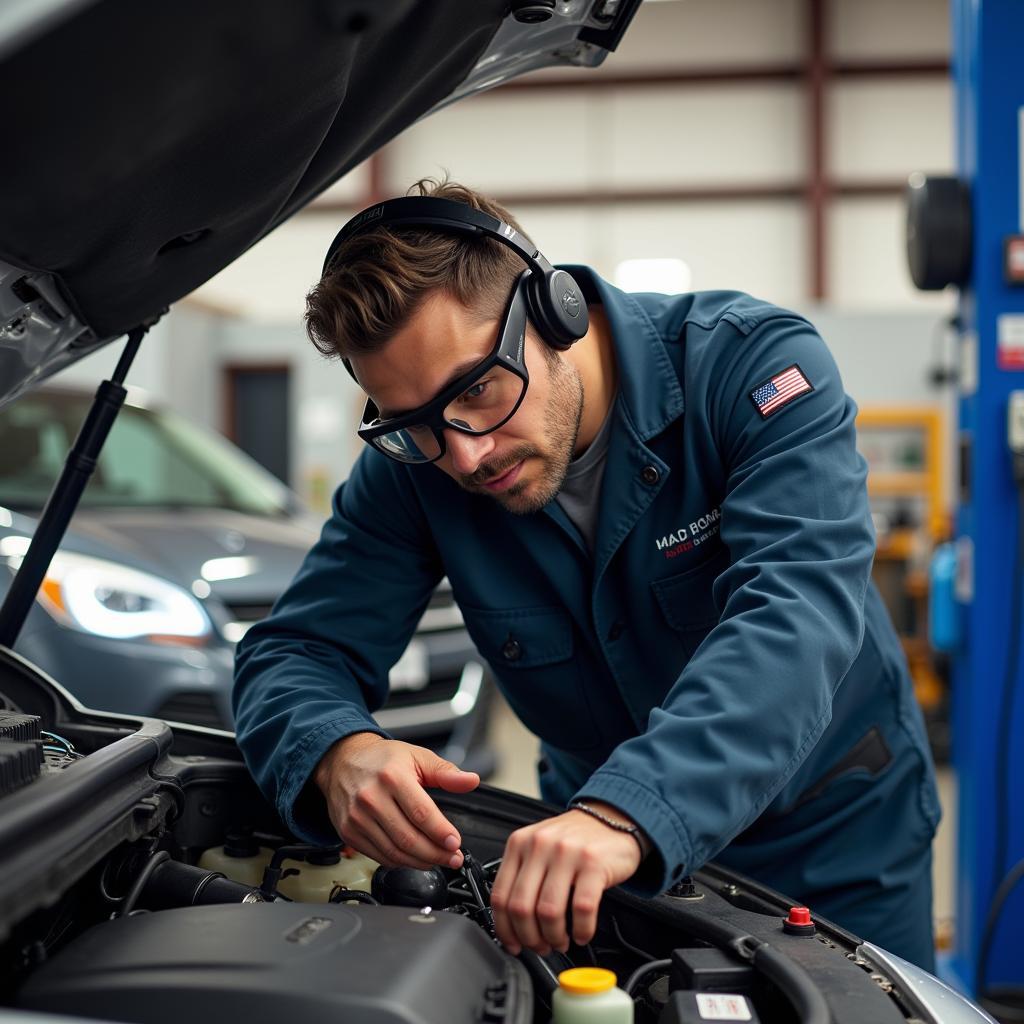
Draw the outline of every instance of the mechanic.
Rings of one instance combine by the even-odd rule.
[[[741,293],[624,294],[584,265],[552,269],[502,207],[459,184],[425,180],[412,195],[368,208],[343,228],[307,301],[306,328],[318,350],[340,359],[368,396],[359,433],[369,444],[334,497],[332,514],[288,591],[238,647],[235,695],[237,740],[258,783],[297,836],[321,845],[344,840],[384,864],[460,866],[461,837],[427,793],[428,787],[466,793],[480,781],[427,749],[388,738],[370,716],[386,700],[389,668],[402,653],[435,586],[447,574],[469,631],[513,709],[542,742],[542,797],[568,810],[512,834],[492,892],[496,929],[508,951],[564,949],[593,937],[601,894],[616,883],[653,897],[712,858],[784,892],[860,935],[927,968],[933,967],[930,846],[939,815],[933,768],[903,654],[870,574],[874,545],[863,462],[855,449],[854,409],[824,342],[804,318]]]

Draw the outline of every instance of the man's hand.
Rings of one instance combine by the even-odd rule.
[[[319,763],[312,777],[325,796],[330,819],[341,837],[358,851],[387,866],[407,866],[423,869],[442,864],[456,869],[462,865],[461,836],[424,790],[426,786],[458,793],[470,792],[481,782],[477,773],[464,772],[428,749],[366,732],[349,735],[332,746]]]
[[[497,935],[509,952],[516,956],[524,946],[544,955],[555,949],[565,952],[569,944],[566,916],[571,897],[573,941],[582,946],[595,935],[598,908],[603,891],[632,877],[642,861],[637,840],[629,833],[621,832],[578,810],[571,811],[518,830],[510,836],[501,866],[492,889],[491,901]],[[632,823],[623,813],[608,805],[591,800],[589,804],[621,823]]]

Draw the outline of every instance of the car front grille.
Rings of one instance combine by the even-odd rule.
[[[156,713],[156,717],[164,719],[213,728],[224,729],[228,728],[211,696],[206,693],[180,693],[165,702]]]
[[[464,628],[464,621],[460,610],[453,597],[450,587],[442,584],[433,592],[417,628],[419,634],[427,633],[446,632]],[[232,643],[237,643],[251,626],[269,615],[273,602],[229,603],[227,604],[232,620],[223,627],[222,631],[226,639]]]
[[[233,618],[238,621],[248,623],[254,623],[263,619],[271,612],[272,602],[260,602],[258,603],[228,603],[228,607]]]
[[[458,690],[461,678],[459,674],[454,674],[449,676],[434,678],[421,688],[413,690],[404,690],[392,689],[386,705],[389,709],[409,707],[419,705],[448,701],[452,699]]]

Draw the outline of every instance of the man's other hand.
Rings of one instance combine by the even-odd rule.
[[[641,863],[641,849],[633,835],[616,830],[580,811],[573,810],[518,830],[510,836],[502,863],[492,889],[491,902],[497,935],[508,951],[516,956],[524,946],[544,956],[553,949],[567,951],[569,943],[566,916],[571,900],[573,940],[580,946],[590,941],[596,932],[597,912],[603,891],[632,877]],[[592,800],[587,802],[624,824],[630,820],[616,809]]]
[[[461,836],[428,795],[425,786],[463,794],[479,786],[479,775],[464,771],[425,748],[366,732],[349,735],[334,744],[317,765],[312,778],[325,796],[330,820],[344,841],[362,853],[387,866],[406,866],[423,869],[442,864],[456,869],[462,865]]]

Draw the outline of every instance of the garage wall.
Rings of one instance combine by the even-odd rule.
[[[379,153],[372,168],[360,167],[174,310],[132,377],[212,427],[220,425],[220,368],[228,362],[290,362],[295,383],[294,484],[306,493],[346,474],[354,450],[351,431],[361,402],[340,367],[325,368],[300,329],[304,294],[317,278],[325,248],[345,218],[375,197],[402,193],[415,178],[445,173],[505,200],[550,259],[590,263],[610,279],[626,258],[672,257],[686,261],[694,288],[738,288],[816,315],[858,400],[944,402],[924,382],[937,324],[955,307],[952,294],[924,295],[912,289],[904,263],[901,184],[913,169],[947,173],[952,167],[952,92],[944,67],[950,53],[947,0],[696,0],[649,2],[643,5],[620,49],[595,71],[568,69],[527,78],[556,84],[506,87],[443,110],[414,126]],[[814,116],[805,76],[816,10],[820,16],[827,64],[818,155],[829,189],[817,242],[809,193]],[[173,352],[187,349],[207,366],[202,383],[180,375]],[[815,246],[821,250],[824,285],[815,293]],[[885,377],[877,374],[868,352],[885,353]],[[881,61],[890,69],[884,76],[871,70]]]
[[[554,260],[586,259],[608,275],[623,258],[669,254],[692,264],[695,288],[737,287],[791,304],[811,298],[807,185],[812,112],[804,73],[813,9],[821,11],[829,73],[824,89],[822,160],[833,194],[826,206],[827,301],[841,308],[949,308],[950,299],[913,292],[903,261],[901,185],[911,171],[949,172],[952,168],[952,91],[943,68],[950,51],[947,0],[903,0],[899,4],[853,0],[758,0],[650,0],[642,6],[623,42],[599,69],[544,72],[440,111],[409,129],[379,154],[372,179],[381,195],[400,194],[418,177],[445,173],[505,200]],[[236,263],[198,293],[266,319],[293,317],[333,230],[371,197],[371,178],[364,165],[328,191],[309,209]],[[716,199],[704,193],[748,189],[750,197]],[[704,190],[691,202],[683,198],[688,190]]]

